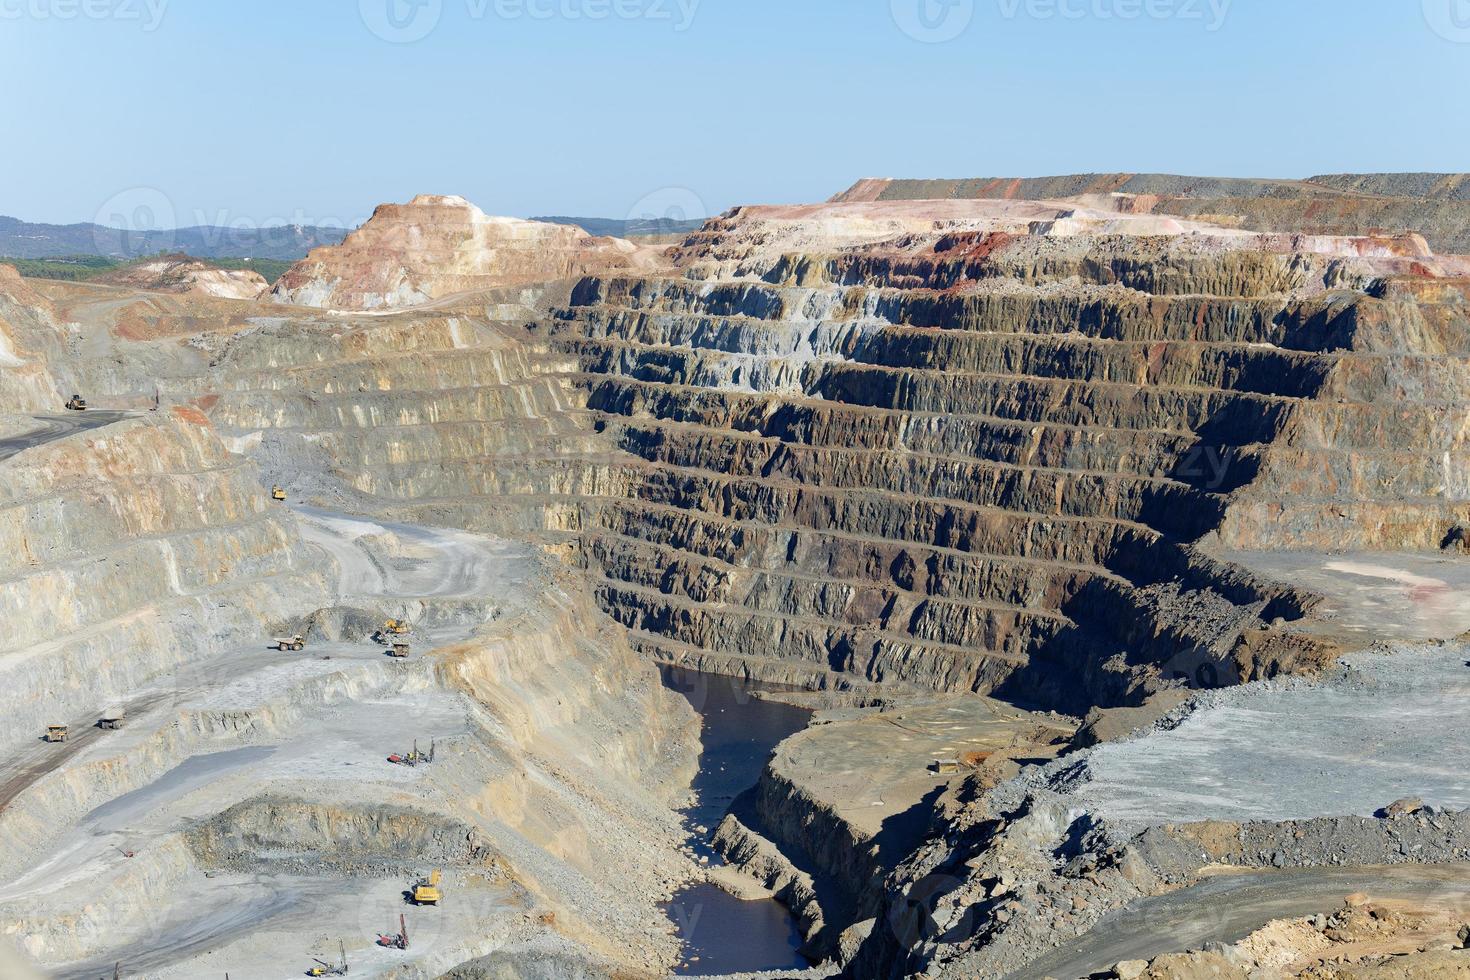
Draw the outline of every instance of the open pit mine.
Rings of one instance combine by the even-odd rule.
[[[168,259],[108,282],[68,283],[0,275],[0,976],[276,980],[292,977],[633,980],[681,975],[788,978],[1420,978],[1470,975],[1470,257],[1470,179],[1435,174],[1247,182],[1118,173],[1028,180],[864,181],[823,204],[737,207],[672,245],[488,215],[456,196],[385,205],[340,245],[318,248],[273,286]]]

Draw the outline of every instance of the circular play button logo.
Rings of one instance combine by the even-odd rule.
[[[891,10],[895,23],[907,36],[924,43],[943,43],[957,38],[967,30],[974,17],[975,9],[974,0],[891,0]]]
[[[442,14],[443,0],[358,0],[362,21],[374,35],[389,43],[404,44],[416,42],[426,37],[437,27]]]

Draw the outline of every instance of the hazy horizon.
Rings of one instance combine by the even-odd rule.
[[[741,205],[798,203],[818,203],[851,187],[859,181],[873,179],[934,180],[1035,178],[1039,179],[1107,173],[1156,174],[1166,176],[1272,180],[1303,180],[1335,174],[1361,174],[1380,173],[1405,175],[1428,173],[1451,175],[1470,171],[1468,166],[1464,171],[1441,171],[1413,170],[1385,171],[1333,170],[1305,174],[1217,173],[1189,173],[1134,169],[1110,171],[1082,171],[1063,173],[1043,173],[920,175],[867,175],[836,188],[822,198],[808,201],[782,201],[740,200],[707,213],[714,215]],[[511,213],[486,209],[473,199],[452,191],[430,190],[421,193],[430,195],[463,197],[489,215],[533,220],[553,217],[614,220],[628,220],[627,216],[573,212],[553,209],[531,213]],[[0,211],[0,217],[13,218],[27,224],[66,226],[106,223],[94,220],[58,220]],[[315,227],[345,227],[350,230],[358,227],[370,218],[374,209],[383,204],[406,204],[411,198],[398,201],[377,201],[348,224],[322,224]],[[195,227],[221,227],[228,222],[213,224],[207,221],[182,221],[165,229],[183,230]],[[303,223],[298,221],[269,220],[259,227],[284,227]]]

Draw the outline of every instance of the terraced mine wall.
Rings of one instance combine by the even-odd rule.
[[[73,724],[100,705],[126,705],[137,691],[155,689],[155,697],[168,697],[174,679],[195,661],[262,638],[262,623],[286,621],[332,603],[320,558],[302,548],[297,528],[267,509],[256,468],[227,451],[201,414],[181,410],[115,424],[65,441],[28,450],[9,461],[0,503],[0,533],[5,545],[0,563],[0,611],[7,625],[3,650],[9,695],[0,725],[0,743],[13,746],[34,741],[48,724]]]
[[[99,287],[47,287],[52,320],[85,322],[98,356],[75,370],[113,398],[143,400],[152,387],[208,417],[224,440],[297,495],[412,521],[526,535],[583,566],[592,598],[637,650],[663,660],[815,686],[983,692],[1080,715],[1097,706],[1133,705],[1208,668],[1221,683],[1320,667],[1336,648],[1295,629],[1319,600],[1215,557],[1218,549],[1340,548],[1438,549],[1470,534],[1464,431],[1453,408],[1466,402],[1467,293],[1418,239],[1248,239],[931,230],[868,245],[794,236],[792,248],[744,247],[750,214],[717,219],[675,251],[663,273],[619,273],[373,317],[158,297],[125,300]],[[639,675],[628,651],[612,643],[607,675],[563,678],[606,653],[508,671],[492,657],[458,661],[439,680],[494,708],[496,727],[534,763],[542,742],[559,739],[521,706],[550,707],[557,689],[603,691],[567,716],[559,759],[581,752],[597,712],[634,718],[640,706],[600,700]],[[578,813],[581,801],[528,787],[511,766],[503,779],[465,780],[480,816],[511,826],[524,875],[559,910],[598,869],[562,866],[584,841],[525,813]],[[625,730],[598,740],[612,772],[634,771],[656,741]],[[834,845],[818,869],[851,885],[873,872],[861,855]],[[596,857],[659,882],[663,867],[622,843]],[[765,782],[767,816],[800,809],[800,788]],[[797,817],[758,830],[801,843]],[[837,816],[822,842],[845,839]]]
[[[125,361],[150,366],[183,340],[193,355],[150,383],[205,410],[224,439],[290,490],[413,521],[519,534],[576,551],[599,602],[645,652],[691,665],[835,687],[866,681],[997,693],[1082,713],[1096,704],[1137,703],[1182,655],[1189,671],[1208,661],[1226,678],[1309,663],[1320,651],[1270,626],[1300,619],[1316,600],[1214,559],[1194,541],[1275,547],[1350,540],[1365,547],[1439,546],[1466,517],[1439,488],[1464,447],[1453,425],[1428,409],[1454,396],[1459,361],[1420,353],[1463,349],[1462,293],[1448,286],[1431,297],[1312,255],[1171,250],[1157,241],[1096,238],[1044,248],[1005,236],[946,235],[920,249],[762,255],[742,269],[722,251],[731,232],[718,221],[684,246],[683,268],[662,276],[619,276],[471,299],[430,311],[355,318],[304,312],[243,318],[238,305],[150,296],[146,336],[108,290],[65,287],[49,298],[71,318],[101,317]],[[1438,447],[1407,462],[1384,452],[1385,441],[1415,440]],[[150,380],[112,376],[97,383],[141,398]],[[1235,640],[1250,628],[1267,631],[1239,664]],[[1374,504],[1392,492],[1415,502]]]
[[[222,366],[227,373],[211,416],[272,470],[299,487],[315,489],[314,479],[338,482],[362,500],[417,520],[522,534],[541,528],[576,528],[576,498],[615,490],[599,482],[599,442],[567,376],[574,366],[568,358],[536,350],[479,309],[456,316],[409,316],[326,342],[299,329],[230,351]]]
[[[522,335],[528,308],[490,296],[449,312],[351,318],[231,301],[49,283],[2,308],[22,350],[99,408],[134,409],[133,417],[23,452],[7,461],[9,571],[0,582],[0,605],[18,628],[6,649],[19,708],[0,721],[7,744],[33,743],[45,723],[93,724],[98,704],[127,705],[129,725],[87,744],[61,769],[37,774],[0,812],[0,904],[6,935],[48,966],[87,964],[120,948],[144,950],[161,965],[184,956],[194,917],[219,915],[219,955],[249,960],[294,879],[319,900],[323,921],[346,920],[351,937],[364,931],[356,909],[396,897],[397,878],[442,860],[462,902],[440,935],[416,938],[418,962],[437,973],[474,959],[500,971],[547,955],[601,976],[666,972],[678,955],[672,927],[655,907],[693,873],[672,801],[689,782],[698,720],[594,604],[579,578],[537,557],[536,573],[490,594],[413,601],[431,632],[486,621],[477,635],[404,666],[338,641],[338,627],[362,610],[341,610],[332,564],[301,535],[297,515],[268,497],[271,482],[340,509],[490,529],[564,545],[579,526],[580,496],[599,492],[599,438],[572,382],[576,361]],[[138,853],[100,852],[94,883],[106,904],[23,878],[35,854],[73,834],[89,840],[94,810],[164,779],[182,762],[244,746],[276,753],[214,783],[139,843],[142,823],[121,841]],[[381,759],[444,714],[467,724],[467,733],[440,743],[433,793],[411,786]],[[333,835],[381,812],[399,814],[408,832],[396,863],[352,859]],[[308,657],[282,665],[261,653],[265,638],[321,609]],[[3,412],[59,411],[46,394],[0,404]],[[361,758],[362,770],[301,758],[302,751]],[[465,834],[484,844],[485,854],[445,849]],[[180,897],[160,916],[157,894]],[[163,975],[196,976],[188,962]],[[376,732],[368,717],[397,727]]]
[[[578,531],[582,499],[621,493],[608,476],[612,447],[594,431],[595,421],[575,383],[576,358],[550,349],[542,334],[525,326],[539,319],[538,307],[564,299],[570,283],[492,292],[430,310],[357,317],[298,308],[156,294],[140,295],[98,286],[40,283],[47,307],[37,313],[31,334],[44,337],[62,334],[68,321],[81,325],[98,356],[67,364],[68,380],[103,405],[148,407],[156,392],[164,404],[185,404],[207,415],[229,448],[256,462],[265,481],[282,483],[292,496],[420,523],[520,535],[546,533],[544,541],[565,543]]]
[[[1464,438],[1451,407],[1464,400],[1467,332],[1464,282],[1421,275],[1438,261],[1413,237],[1364,241],[939,232],[874,245],[785,251],[741,238],[761,217],[742,211],[715,220],[673,252],[665,274],[611,275],[465,298],[429,310],[370,317],[157,296],[127,300],[101,287],[47,286],[52,321],[106,325],[89,343],[127,356],[88,360],[88,381],[123,398],[142,399],[151,385],[206,412],[224,438],[296,494],[319,495],[409,520],[523,534],[576,551],[599,602],[644,650],[667,660],[832,686],[864,681],[992,693],[1068,710],[1137,702],[1181,666],[1239,679],[1318,662],[1328,652],[1289,630],[1317,600],[1211,557],[1214,548],[1436,548],[1463,538],[1470,523]]]
[[[586,597],[563,592],[547,577],[536,603],[489,625],[439,658],[403,664],[341,656],[273,672],[275,678],[180,692],[172,723],[147,736],[130,724],[137,746],[93,753],[84,764],[47,775],[0,815],[1,932],[50,966],[98,958],[130,941],[149,955],[197,932],[188,903],[211,922],[218,954],[238,962],[252,916],[262,923],[306,893],[315,898],[321,922],[336,921],[345,906],[354,928],[357,908],[394,910],[400,883],[435,865],[449,874],[457,925],[431,925],[418,939],[417,967],[436,973],[482,956],[501,966],[546,952],[582,961],[594,977],[665,967],[676,947],[652,904],[687,871],[678,819],[664,801],[689,778],[694,716],[595,614]],[[134,814],[119,823],[136,855],[95,857],[88,891],[109,901],[80,901],[75,890],[48,887],[19,898],[34,853],[68,832],[85,853],[98,830],[115,830],[104,804],[148,786],[183,759],[240,751],[243,742],[262,757],[212,787],[207,810],[197,800],[150,833]],[[432,779],[416,780],[361,758],[344,771],[340,733],[390,722],[409,703],[421,720],[446,710],[468,722],[464,733],[439,743]],[[326,743],[303,757],[289,739]],[[160,893],[176,895],[187,903],[159,909]],[[197,976],[186,968],[165,976]]]
[[[991,691],[1070,710],[1129,702],[1177,658],[1212,658],[1238,679],[1323,655],[1313,643],[1277,630],[1278,654],[1231,661],[1244,630],[1302,619],[1316,600],[1214,559],[1197,542],[1268,548],[1437,548],[1467,522],[1464,437],[1450,407],[1465,399],[1467,323],[1463,283],[1424,288],[1366,277],[1350,263],[1302,253],[1174,251],[1156,241],[1092,239],[1041,249],[994,236],[949,236],[916,255],[862,249],[842,255],[790,255],[742,268],[738,281],[687,276],[583,279],[554,327],[559,348],[580,358],[589,401],[606,433],[625,454],[630,500],[593,504],[582,540],[602,604],[649,650],[669,659],[776,657],[808,662],[814,670],[949,690]],[[718,228],[686,246],[688,253],[719,256]]]

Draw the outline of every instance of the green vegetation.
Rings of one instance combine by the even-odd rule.
[[[119,259],[92,255],[61,256],[42,259],[15,258],[0,256],[0,263],[14,265],[23,277],[82,282],[116,271],[121,271],[172,253],[160,253],[159,256],[150,256],[128,261]],[[293,262],[273,259],[254,259],[223,258],[198,260],[211,267],[227,270],[253,270],[273,284],[292,266]],[[179,258],[192,258],[184,256],[171,256]]]
[[[117,268],[122,264],[119,260],[98,256],[80,255],[40,259],[33,259],[0,257],[0,263],[15,265],[21,276],[69,281],[83,281]]]

